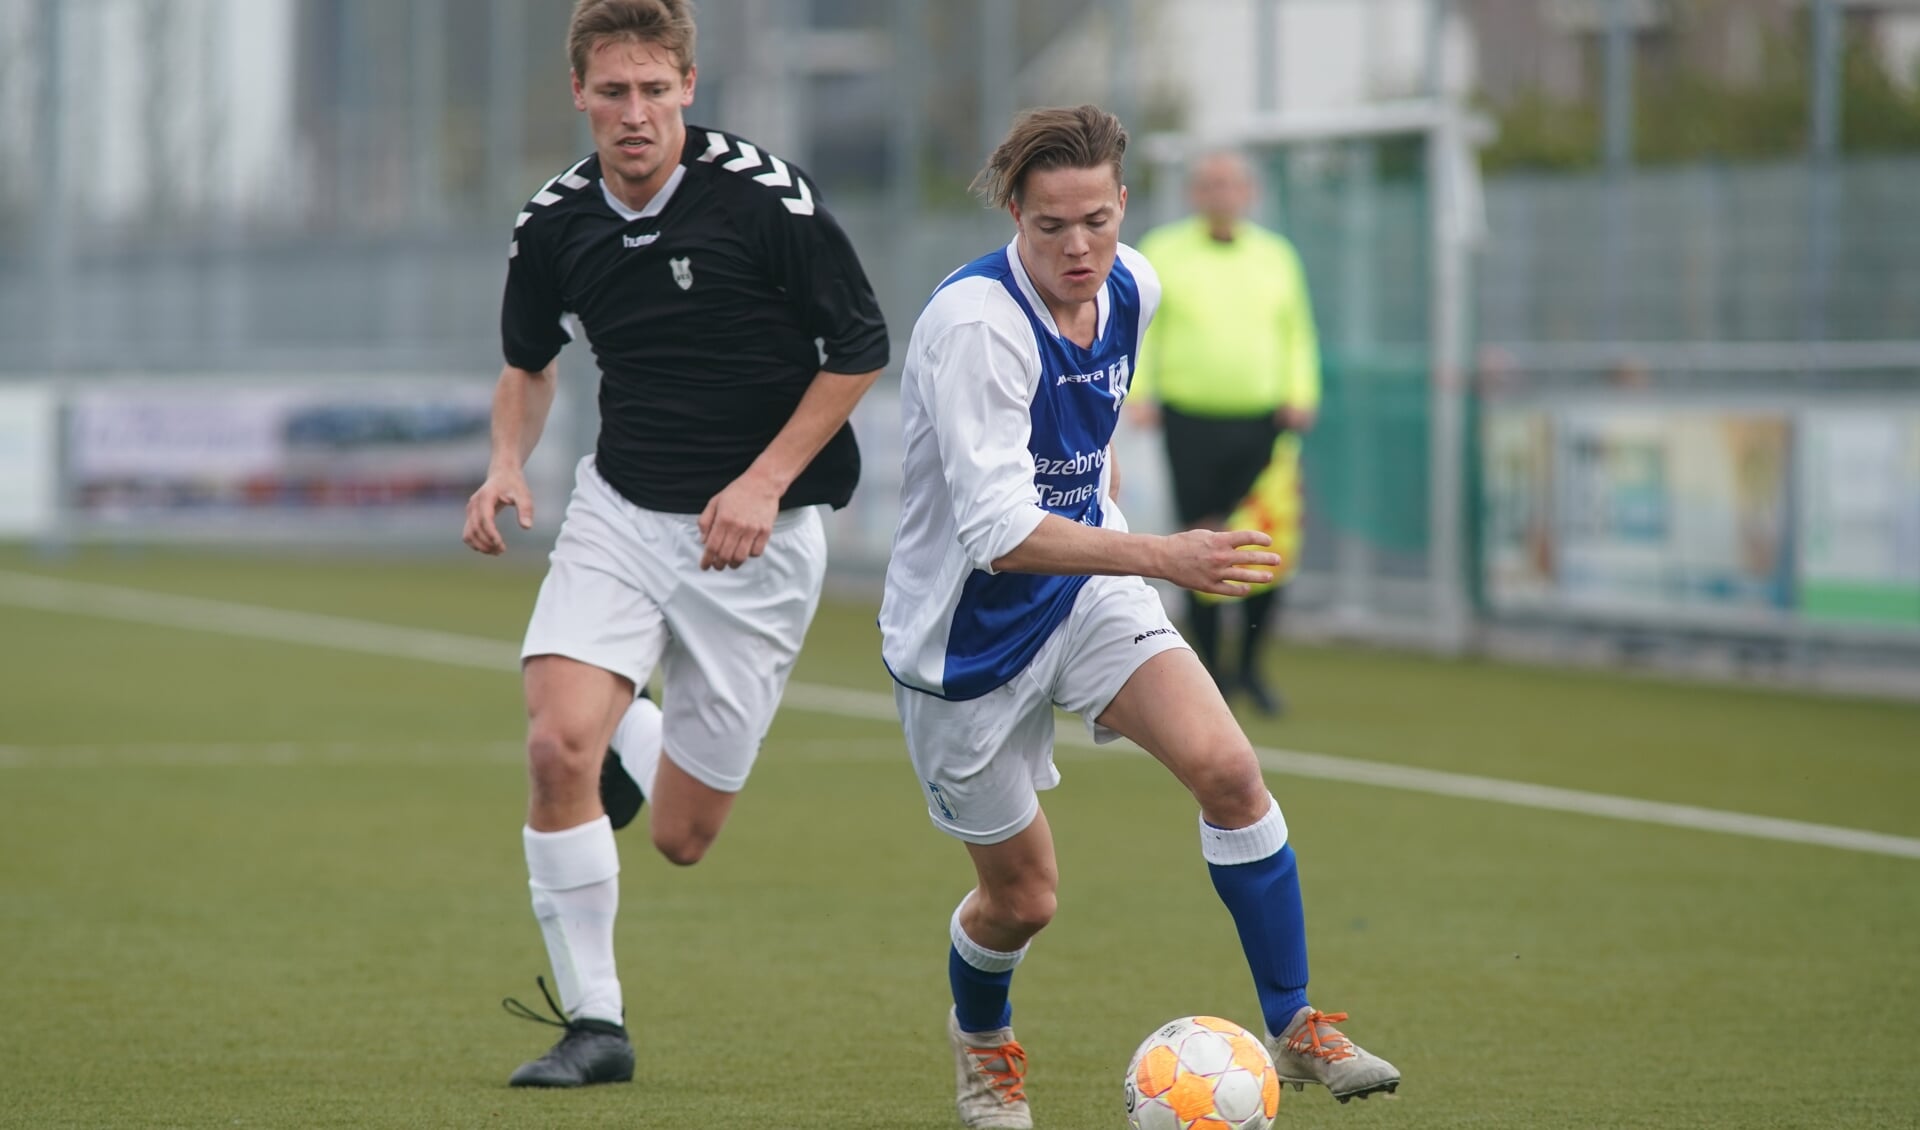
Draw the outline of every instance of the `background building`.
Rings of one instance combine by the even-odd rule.
[[[1907,220],[1920,159],[1920,3],[1619,0],[895,0],[706,0],[697,118],[752,135],[809,170],[860,245],[899,337],[942,273],[1005,230],[964,193],[982,154],[1021,105],[1099,100],[1122,112],[1138,134],[1128,235],[1179,211],[1182,160],[1208,143],[1247,146],[1264,170],[1263,218],[1289,233],[1306,256],[1327,356],[1330,413],[1308,456],[1314,532],[1297,595],[1303,628],[1468,648],[1544,630],[1564,651],[1594,632],[1636,649],[1661,626],[1760,638],[1806,675],[1920,643],[1920,555],[1903,531],[1905,432],[1860,443],[1883,453],[1886,515],[1839,519],[1820,500],[1821,452],[1857,448],[1842,403],[1905,421],[1920,370],[1920,229]],[[75,395],[118,389],[399,379],[470,393],[490,376],[506,216],[588,144],[565,93],[564,4],[518,0],[3,0],[0,35],[0,380],[41,389],[71,436]],[[1707,405],[1651,442],[1668,517],[1580,561],[1568,490],[1636,490],[1612,478],[1578,480],[1586,435],[1595,398],[1627,395],[1655,415]],[[32,534],[64,540],[166,534],[185,516],[192,536],[303,538],[315,527],[271,507],[207,524],[196,505],[165,506],[92,482],[69,441],[41,473]],[[1745,436],[1761,403],[1782,439],[1769,453],[1778,473],[1758,503],[1690,482],[1670,448],[1689,427]],[[878,480],[838,528],[844,581],[858,586],[882,560],[891,518],[887,484]],[[340,504],[320,536],[418,540],[426,527]],[[549,466],[589,443],[595,424],[583,352]],[[1869,578],[1874,614],[1822,618],[1802,598],[1854,573]],[[1699,521],[1766,533],[1767,552],[1680,546]],[[1537,523],[1532,570],[1513,574],[1503,521],[1518,508]],[[1533,479],[1503,479],[1497,446],[1539,436]],[[1146,467],[1133,507],[1160,521],[1153,446],[1137,436]],[[889,442],[884,395],[869,408],[875,445]]]

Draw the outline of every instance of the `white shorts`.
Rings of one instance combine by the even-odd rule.
[[[1060,778],[1052,759],[1056,706],[1081,715],[1097,743],[1120,736],[1095,722],[1133,674],[1145,661],[1167,650],[1188,646],[1171,624],[1158,595],[1137,577],[1092,577],[1077,595],[1071,612],[1026,667],[1008,683],[976,699],[955,702],[895,684],[895,697],[910,755],[935,826],[963,841],[982,844],[1000,843],[1026,829],[1039,811],[1038,791],[1056,787]]]
[[[522,658],[557,654],[610,671],[644,688],[657,665],[663,665],[664,746],[668,756],[694,778],[719,791],[737,792],[745,783],[775,712],[820,597],[826,562],[825,532],[819,506],[793,509],[779,514],[764,553],[734,570],[699,570],[703,547],[695,515],[663,513],[637,507],[614,491],[588,457],[580,461],[577,480],[523,644]]]

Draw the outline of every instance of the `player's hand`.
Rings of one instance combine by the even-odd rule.
[[[462,541],[471,548],[488,555],[499,555],[507,548],[496,523],[496,516],[502,508],[515,508],[520,529],[531,529],[534,521],[534,505],[532,495],[522,472],[517,469],[495,469],[470,499],[467,505]]]
[[[737,568],[750,558],[760,556],[768,543],[783,491],[749,471],[732,482],[709,502],[701,514],[698,525],[705,548],[700,564],[701,569]]]
[[[1166,558],[1161,577],[1187,589],[1230,597],[1245,596],[1247,585],[1270,583],[1274,578],[1271,572],[1283,563],[1279,555],[1260,548],[1271,545],[1271,538],[1265,532],[1192,530],[1168,536],[1165,540]]]
[[[1124,405],[1123,418],[1136,427],[1151,430],[1159,427],[1162,419],[1159,406],[1155,401],[1143,397],[1138,400],[1129,399]]]

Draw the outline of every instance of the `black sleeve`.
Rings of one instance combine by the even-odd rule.
[[[521,226],[511,247],[501,314],[501,329],[504,359],[509,366],[537,373],[548,365],[572,337],[561,321],[564,313],[561,297],[551,278],[542,245],[531,223]]]
[[[765,244],[772,279],[800,309],[810,332],[824,344],[824,371],[858,375],[886,367],[889,354],[887,331],[876,297],[845,231],[811,192],[811,185],[796,168],[795,175],[802,178],[804,191],[796,200],[760,195],[767,230]],[[798,212],[787,205],[804,201]]]

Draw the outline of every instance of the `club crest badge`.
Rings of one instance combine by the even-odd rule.
[[[682,290],[688,290],[692,287],[693,278],[690,263],[690,257],[683,257],[669,260],[674,280]]]

